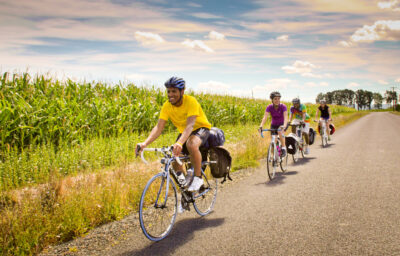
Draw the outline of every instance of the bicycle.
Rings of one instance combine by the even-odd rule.
[[[272,138],[268,149],[267,158],[267,170],[269,179],[272,180],[275,176],[278,165],[280,165],[281,171],[284,172],[287,170],[287,166],[288,156],[282,157],[282,150],[281,143],[279,139],[277,134],[272,134],[271,136]],[[260,133],[262,138],[264,138],[263,133],[264,131],[277,132],[283,130],[281,129],[262,129]]]
[[[208,161],[203,161],[201,174],[203,178],[204,183],[198,191],[193,192],[189,192],[186,186],[179,182],[177,175],[172,166],[173,161],[181,165],[185,163],[187,167],[190,163],[189,156],[174,157],[172,153],[172,145],[171,147],[153,148],[146,148],[142,151],[141,156],[143,162],[147,163],[143,155],[144,151],[160,152],[163,156],[160,161],[162,165],[161,172],[152,177],[147,183],[142,193],[139,205],[139,217],[141,229],[146,237],[152,241],[159,241],[165,238],[171,231],[176,219],[178,203],[177,188],[176,183],[181,193],[181,199],[182,209],[190,210],[189,204],[192,203],[196,212],[201,216],[209,214],[213,209],[217,193],[217,180],[212,177],[209,165],[216,162]]]
[[[328,145],[328,135],[326,131],[326,130],[327,121],[325,120],[320,120],[319,123],[320,134],[322,142],[322,146],[325,147]],[[313,121],[317,122],[319,121],[315,120]]]
[[[305,140],[304,135],[302,131],[302,127],[304,127],[304,123],[302,122],[299,123],[289,124],[289,126],[292,126],[296,128],[295,133],[295,134],[292,133],[288,135],[294,135],[296,143],[295,144],[295,152],[296,153],[292,154],[293,162],[296,163],[300,157],[300,154],[304,159],[305,155],[304,152],[305,144]]]

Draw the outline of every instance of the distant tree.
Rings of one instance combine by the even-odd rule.
[[[327,104],[331,104],[334,103],[334,93],[332,92],[327,92],[325,95],[325,99]]]
[[[374,107],[378,109],[381,109],[382,108],[383,96],[379,93],[373,93]]]
[[[325,99],[325,94],[321,93],[320,93],[317,95],[316,102],[317,103],[321,102],[320,101],[320,100]]]
[[[369,110],[371,110],[371,104],[373,100],[373,93],[370,91],[364,91],[364,95],[366,102],[367,105]]]
[[[333,102],[338,105],[343,105],[344,101],[344,95],[343,90],[336,90],[332,92],[333,94]]]
[[[364,90],[360,89],[355,92],[355,100],[357,104],[357,108],[359,111],[361,107],[362,110],[367,104],[366,93]]]
[[[386,103],[390,104],[391,102],[394,110],[395,103],[396,105],[397,96],[397,92],[395,91],[391,91],[387,90],[385,93],[385,98],[384,96]]]
[[[354,105],[355,97],[355,92],[351,90],[347,89],[346,89],[344,90],[343,91],[344,96],[345,100],[345,104],[348,105],[354,106],[352,105]]]

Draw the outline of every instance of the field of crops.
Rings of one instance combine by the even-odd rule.
[[[69,80],[61,81],[43,76],[32,76],[28,73],[20,74],[2,73],[0,82],[0,191],[48,181],[50,176],[63,176],[87,170],[92,170],[118,164],[121,158],[125,161],[132,159],[133,145],[137,139],[142,138],[156,124],[161,106],[166,100],[165,89],[140,87],[130,84],[105,84],[98,82],[85,82],[79,83]],[[270,102],[266,100],[204,94],[195,94],[190,91],[186,93],[194,95],[200,103],[213,126],[233,125],[253,123],[258,124],[262,118],[265,108]],[[348,108],[336,106],[332,109],[334,114],[355,111]],[[315,112],[315,105],[309,105],[308,110],[312,116]],[[174,131],[171,124],[167,130]]]

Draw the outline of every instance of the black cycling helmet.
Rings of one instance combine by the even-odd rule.
[[[180,90],[185,89],[185,80],[184,80],[181,78],[175,77],[171,77],[171,78],[167,80],[164,84],[166,88],[172,88],[170,87],[178,88]]]
[[[270,93],[270,97],[271,101],[274,97],[280,97],[281,99],[281,95],[278,91],[274,91]]]
[[[297,104],[296,103],[300,104],[300,99],[298,98],[294,98],[292,101],[293,104]]]

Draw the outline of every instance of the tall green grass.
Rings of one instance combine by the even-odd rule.
[[[43,76],[32,77],[28,73],[18,74],[2,73],[0,82],[0,191],[17,188],[28,185],[48,182],[53,177],[73,175],[83,172],[90,172],[110,166],[118,166],[133,159],[134,145],[145,137],[157,121],[162,104],[167,100],[165,89],[138,87],[133,84],[106,84],[98,82],[84,82],[78,83],[68,79],[64,82]],[[188,91],[187,94],[195,95],[213,126],[258,124],[262,118],[265,108],[271,102],[264,100],[205,94],[198,94]],[[162,145],[171,145],[177,132],[170,124],[167,129],[171,135]],[[334,114],[356,111],[349,108],[334,106],[332,109]],[[308,110],[311,116],[315,115],[316,106],[308,105]]]

